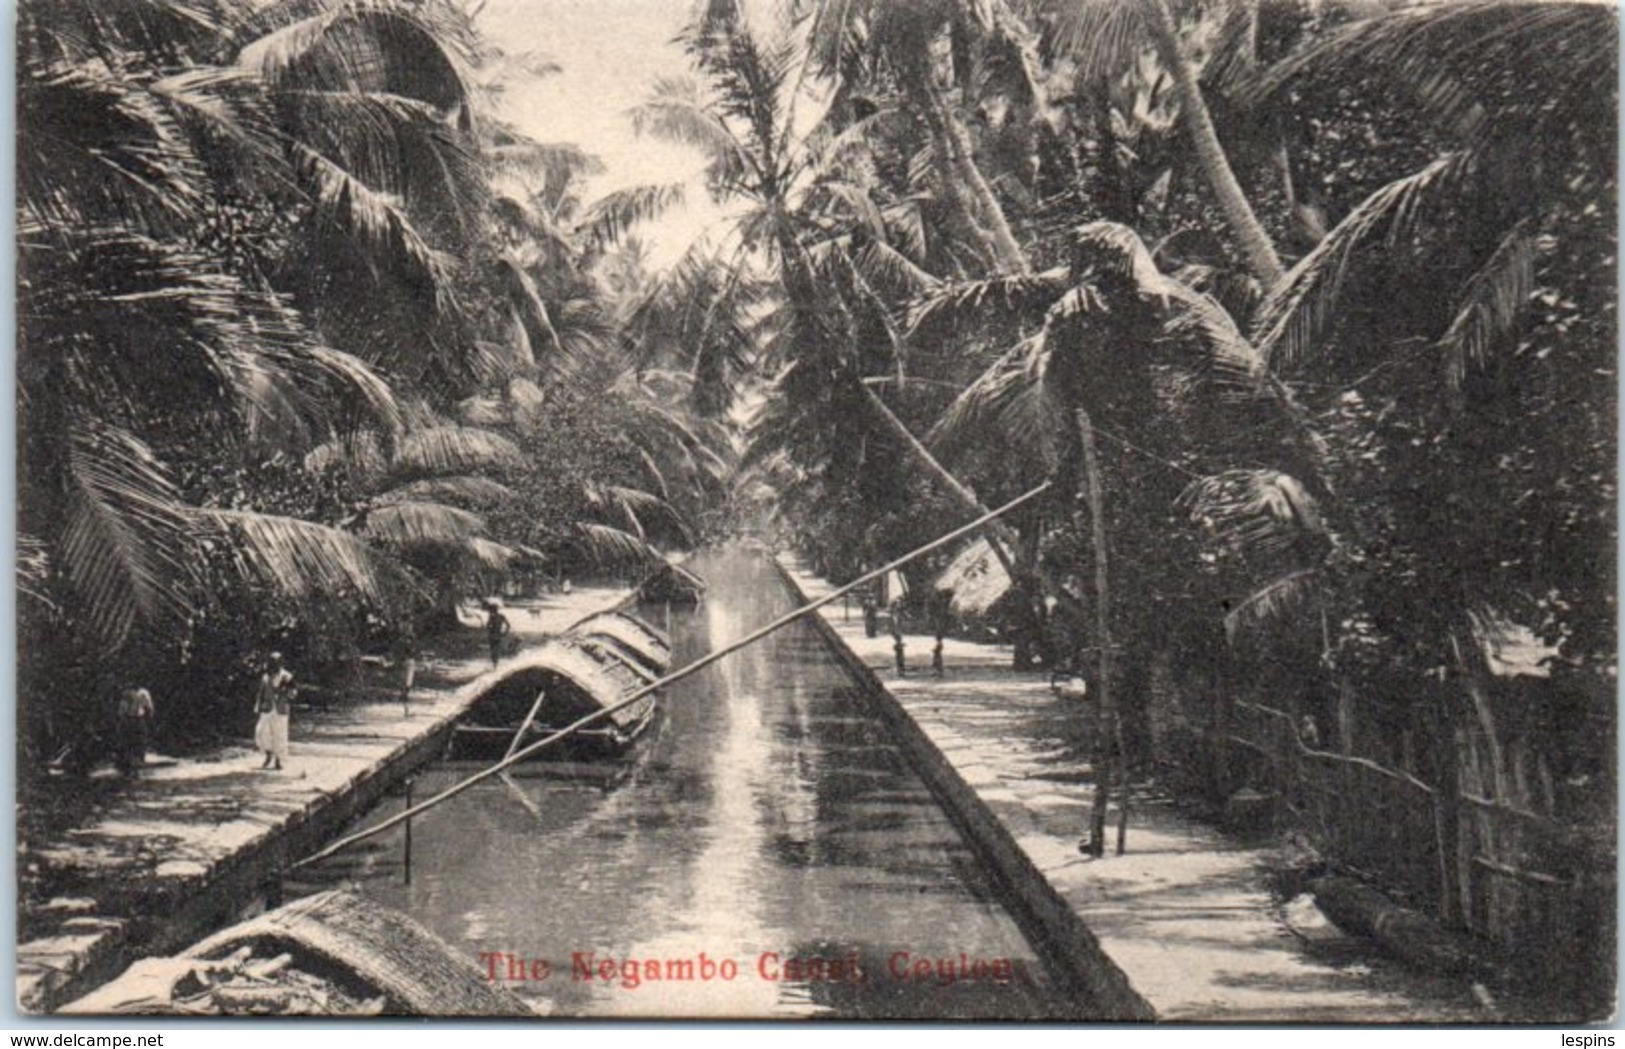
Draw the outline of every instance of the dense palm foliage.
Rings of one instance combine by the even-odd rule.
[[[451,0],[165,0],[139,5],[37,0],[19,19],[19,375],[24,710],[67,713],[135,671],[227,679],[267,640],[319,647],[389,631],[527,564],[567,573],[694,543],[732,493],[736,513],[764,512],[828,574],[848,578],[984,507],[1049,479],[1053,493],[987,536],[1015,580],[1018,656],[1092,666],[1108,638],[1127,653],[1116,689],[1138,754],[1156,757],[1151,709],[1172,690],[1213,695],[1211,786],[1231,786],[1229,706],[1289,693],[1290,752],[1387,764],[1429,787],[1441,867],[1474,862],[1456,801],[1581,824],[1610,812],[1615,636],[1617,227],[1615,11],[1586,3],[1090,0],[792,0],[769,11],[727,0],[701,2],[678,40],[692,75],[660,79],[628,117],[638,132],[696,148],[732,231],[652,273],[629,229],[682,199],[682,186],[652,184],[586,200],[594,158],[572,145],[534,141],[481,108],[502,76],[547,74],[547,64],[497,53]],[[1427,890],[1445,920],[1474,928],[1470,871]],[[1082,442],[1097,440],[1104,521],[1083,512]],[[1504,679],[1513,641],[1540,653],[1514,703]],[[1102,558],[1120,584],[1109,615],[1092,616]],[[750,417],[742,461],[733,462],[735,426]],[[1540,851],[1513,834],[1502,859]]]
[[[532,141],[482,109],[495,80],[548,70],[493,50],[451,0],[179,0],[112,6],[74,1],[23,4],[19,25],[19,303],[20,527],[25,745],[78,756],[118,680],[141,676],[201,709],[233,703],[232,682],[266,646],[291,647],[310,672],[528,566],[558,575],[644,561],[689,542],[726,469],[727,434],[685,412],[680,394],[649,387],[623,343],[624,306],[594,274],[605,249],[681,195],[674,187],[634,188],[582,207],[574,177],[595,163],[576,147]]]
[[[906,550],[930,522],[1053,478],[1058,497],[996,531],[994,547],[1035,595],[1026,619],[1052,617],[1050,659],[1089,652],[1093,544],[1078,505],[1080,410],[1102,448],[1106,548],[1126,596],[1113,602],[1110,636],[1126,648],[1122,703],[1148,757],[1154,668],[1179,663],[1199,688],[1292,672],[1304,697],[1289,704],[1313,736],[1341,716],[1341,746],[1353,747],[1352,725],[1320,696],[1370,696],[1368,753],[1446,784],[1494,764],[1493,794],[1515,808],[1526,795],[1505,772],[1508,748],[1549,769],[1544,806],[1581,821],[1606,808],[1607,755],[1576,740],[1611,720],[1616,615],[1609,552],[1615,541],[1616,13],[1605,5],[1468,0],[1445,4],[1368,4],[812,0],[786,5],[780,25],[732,3],[704,3],[682,39],[698,79],[665,83],[635,117],[643,128],[704,149],[716,194],[747,198],[739,243],[765,261],[778,309],[719,308],[755,321],[761,404],[742,483],[825,572],[844,577]],[[1539,648],[1540,699],[1502,708],[1510,647]],[[1471,924],[1448,883],[1438,904],[1447,920]],[[1441,843],[1457,824],[1448,806],[1437,815]]]

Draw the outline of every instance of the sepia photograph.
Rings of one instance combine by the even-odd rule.
[[[381,1018],[1239,1025],[1610,1025],[1618,1016],[1618,6],[1569,0],[15,0],[15,1012],[31,1022],[331,1018],[362,1032]]]

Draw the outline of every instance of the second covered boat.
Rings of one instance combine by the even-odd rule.
[[[559,637],[520,654],[498,672],[483,679],[480,694],[474,698],[454,730],[446,756],[453,760],[496,760],[597,712],[615,707],[666,672],[670,659],[670,641],[661,631],[625,612],[608,612],[589,617]],[[594,757],[622,752],[649,728],[658,710],[654,693],[604,715],[538,755],[542,759]]]

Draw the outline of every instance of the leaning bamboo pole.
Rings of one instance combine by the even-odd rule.
[[[1045,482],[1001,506],[832,591],[824,596],[792,611],[743,637],[633,692],[619,702],[599,709],[544,738],[528,745],[491,766],[457,783],[426,800],[370,827],[341,838],[318,851],[289,865],[295,868],[321,860],[357,843],[382,833],[458,795],[545,748],[679,680],[684,678],[769,635],[812,612],[930,552],[982,528],[989,522],[1029,502],[1050,489],[1052,482]]]

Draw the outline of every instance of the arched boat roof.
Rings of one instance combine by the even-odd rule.
[[[502,672],[494,681],[489,674],[479,679],[481,695],[502,687],[518,677],[539,671],[553,673],[568,679],[596,702],[605,707],[618,703],[624,698],[622,687],[600,662],[578,647],[559,641],[550,641],[536,648],[527,650],[503,665]]]
[[[262,945],[272,952],[293,952],[296,968],[314,960],[388,996],[390,1009],[419,1015],[530,1016],[530,1008],[509,990],[484,980],[461,955],[409,917],[348,892],[329,891],[296,901],[213,934],[174,959],[149,959],[149,964],[185,968],[201,959],[220,958],[243,946]],[[93,1013],[146,1011],[138,1006],[119,1008],[120,999],[139,998],[138,971],[134,967],[122,977],[63,1011]]]
[[[627,613],[611,611],[592,616],[572,627],[567,636],[583,638],[603,637],[618,643],[628,649],[652,669],[664,670],[670,662],[670,643],[665,634],[642,620]]]

